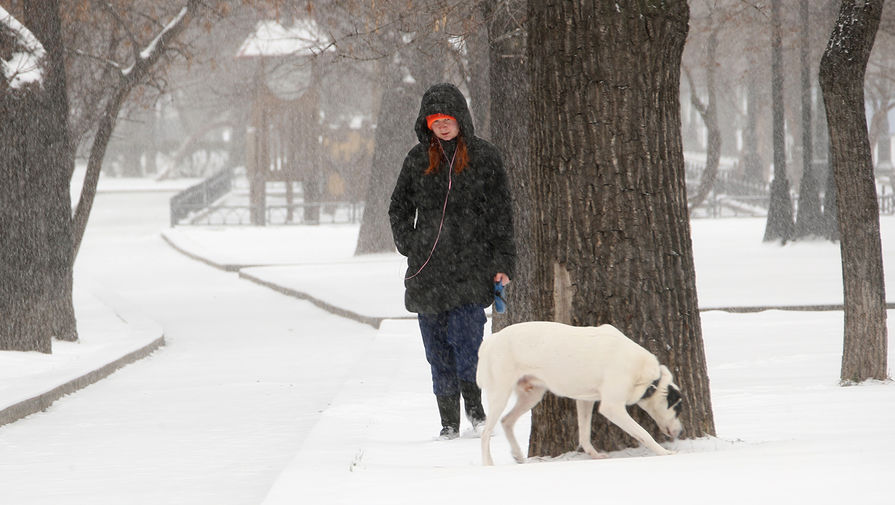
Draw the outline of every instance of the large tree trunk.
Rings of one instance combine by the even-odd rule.
[[[779,240],[784,243],[792,238],[794,226],[793,214],[789,183],[786,172],[785,135],[783,92],[783,62],[781,33],[782,29],[780,15],[780,0],[772,0],[771,4],[772,12],[772,98],[774,174],[771,184],[770,199],[764,241],[772,241]]]
[[[531,190],[531,174],[528,151],[530,94],[528,68],[526,64],[526,30],[524,24],[526,4],[525,0],[511,0],[497,4],[490,2],[483,3],[482,8],[488,30],[491,91],[491,131],[494,142],[501,151],[507,172],[513,202],[514,224],[517,255],[516,275],[505,292],[509,309],[503,314],[494,314],[492,318],[492,331],[497,331],[507,325],[531,319],[535,311],[532,306],[538,286],[535,276],[536,270],[536,258],[532,245],[536,243],[535,212],[531,203],[536,199]]]
[[[73,303],[71,209],[69,186],[74,160],[68,127],[68,113],[60,22],[57,0],[37,0],[24,4],[22,20],[41,44],[45,53],[40,64],[43,75],[41,83],[15,89],[2,84],[2,126],[0,130],[0,203],[0,246],[2,253],[0,272],[0,349],[51,352],[51,337],[76,341],[77,333]]]
[[[47,77],[44,84],[46,92],[46,107],[41,109],[46,118],[42,135],[46,144],[46,156],[47,186],[43,188],[33,188],[43,194],[48,241],[47,256],[50,280],[53,287],[49,295],[49,305],[44,320],[53,336],[61,340],[77,341],[77,329],[73,301],[73,265],[74,259],[72,229],[70,184],[75,162],[68,120],[69,114],[61,25],[58,0],[35,0],[25,3],[24,15],[26,24],[42,42],[47,52]]]
[[[885,380],[887,370],[887,338],[885,292],[876,188],[866,121],[863,85],[866,67],[879,23],[884,0],[850,1],[842,1],[838,20],[820,65],[820,78],[829,129],[832,168],[836,183],[845,308],[844,313],[845,326],[841,378],[845,383],[874,379]]]
[[[584,1],[528,2],[532,101],[530,151],[535,184],[532,190],[539,228],[535,317],[579,325],[614,324],[669,366],[688,397],[682,417],[687,436],[699,437],[714,433],[714,428],[696,293],[685,184],[679,97],[681,56],[688,28],[688,7],[684,0],[657,3],[629,2],[622,8],[611,2]],[[529,455],[557,455],[574,449],[577,441],[574,408],[571,402],[549,395],[533,412]],[[599,415],[593,418],[596,446],[609,451],[631,445],[634,441]],[[636,408],[634,418],[661,440],[653,422]]]
[[[489,42],[487,30],[488,26],[479,19],[483,9],[478,9],[475,13],[475,29],[466,36],[467,56],[468,61],[466,79],[471,105],[471,111],[477,136],[487,139],[491,139],[490,119],[491,113],[490,98],[491,100],[490,81]],[[490,1],[485,3],[490,6]]]
[[[0,122],[0,350],[51,352],[51,330],[44,317],[50,308],[54,286],[49,252],[53,244],[50,237],[49,216],[44,213],[44,206],[48,204],[52,175],[53,152],[46,144],[55,145],[50,88],[44,83],[48,76],[49,59],[44,48],[32,44],[29,40],[34,34],[26,36],[6,29],[6,19],[0,26],[0,50],[5,54],[15,53],[30,54],[41,77],[27,82],[19,81],[4,74],[0,76],[0,112],[3,118]],[[45,128],[49,137],[43,138]]]
[[[365,206],[355,251],[355,255],[395,251],[388,215],[390,197],[406,154],[418,141],[412,128],[418,113],[422,95],[429,86],[436,83],[443,76],[444,52],[433,61],[421,57],[417,47],[405,47],[401,58],[387,58],[380,65],[380,81],[383,85],[383,92],[377,117],[370,179],[365,200]],[[407,62],[412,79],[406,79],[404,65],[389,63],[396,59]],[[430,58],[434,52],[428,52]],[[395,34],[396,39],[401,35]]]
[[[418,101],[420,97],[414,97],[406,88],[407,84],[401,82],[397,69],[384,62],[381,74],[384,78],[383,92],[374,135],[374,151],[371,166],[371,172],[355,254],[364,254],[394,251],[394,244],[387,215],[390,198],[403,158],[415,141],[412,130],[412,125],[418,111]]]
[[[3,119],[0,123],[0,227],[0,350],[9,350],[51,352],[51,333],[44,320],[44,314],[49,310],[52,281],[48,274],[49,270],[47,223],[42,209],[44,192],[35,189],[47,183],[46,159],[40,154],[44,147],[38,139],[42,117],[34,112],[44,105],[46,92],[35,86],[29,89],[13,92],[2,90],[0,101]]]

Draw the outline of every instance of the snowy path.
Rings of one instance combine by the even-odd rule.
[[[376,330],[326,313],[308,303],[292,299],[187,258],[166,246],[157,232],[166,226],[169,193],[100,194],[77,265],[76,279],[86,279],[126,298],[163,327],[168,346],[106,379],[54,404],[48,411],[0,428],[0,502],[7,504],[251,504],[260,503],[282,469],[290,462],[322,411],[340,389],[346,375],[371,344]]]

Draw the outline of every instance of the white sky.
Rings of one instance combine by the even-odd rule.
[[[293,26],[284,26],[278,22],[270,20],[258,22],[255,30],[243,43],[237,53],[237,57],[266,56],[283,56],[319,52],[323,50],[330,42],[328,36],[321,31],[313,20],[307,19],[295,19]]]

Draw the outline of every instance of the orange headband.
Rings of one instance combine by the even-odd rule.
[[[431,129],[434,122],[438,120],[445,119],[451,119],[455,121],[457,120],[454,117],[440,113],[435,113],[437,114],[428,115],[426,118],[428,128]]]

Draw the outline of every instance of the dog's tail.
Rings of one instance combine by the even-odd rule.
[[[491,383],[491,361],[489,349],[490,345],[490,338],[486,338],[482,343],[479,349],[478,356],[478,361],[476,373],[476,381],[480,389],[486,390]]]

